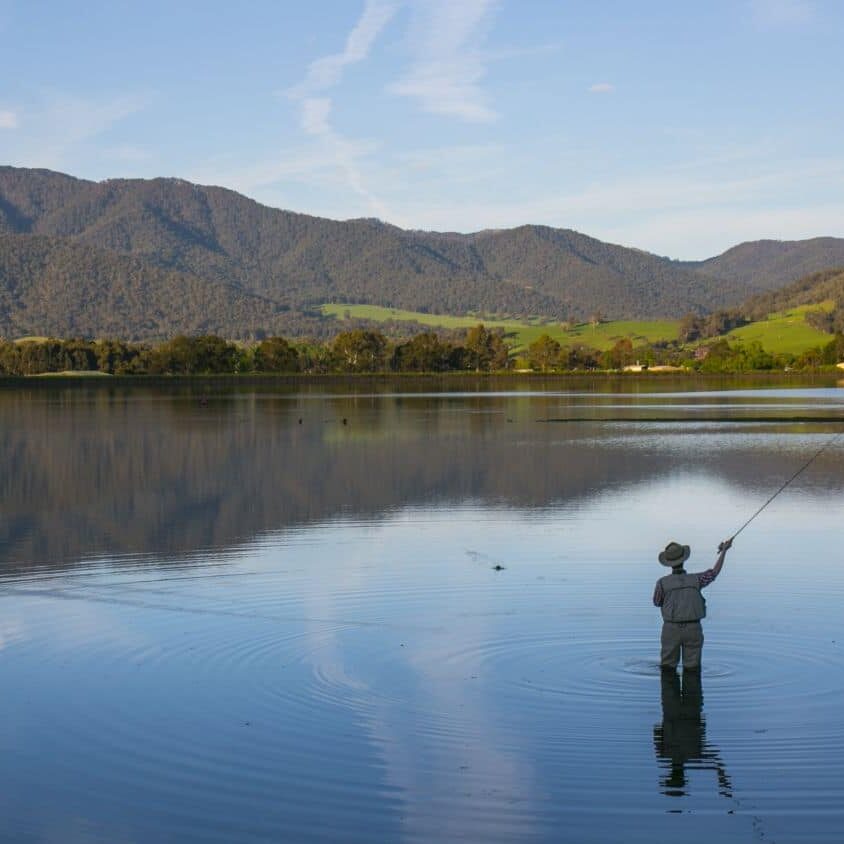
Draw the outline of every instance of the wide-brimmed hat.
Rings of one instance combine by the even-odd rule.
[[[658,556],[659,562],[663,565],[670,567],[674,567],[682,565],[690,556],[690,546],[681,544],[676,542],[670,542],[662,552]]]

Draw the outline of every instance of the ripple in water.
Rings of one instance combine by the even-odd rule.
[[[816,439],[803,433],[630,427],[579,438],[577,448],[600,456],[601,477],[586,478],[574,503],[537,493],[537,506],[495,507],[473,490],[420,508],[394,506],[377,518],[349,517],[264,533],[254,543],[165,565],[151,557],[87,563],[81,577],[23,573],[0,583],[0,664],[5,684],[0,706],[0,809],[4,816],[3,840],[338,841],[707,841],[839,841],[842,816],[844,661],[840,605],[844,584],[838,559],[840,472],[813,475],[822,495],[782,497],[711,590],[717,614],[707,622],[701,683],[665,682],[657,663],[658,619],[648,601],[656,573],[649,547],[665,542],[666,521],[711,544],[712,526],[699,527],[701,511],[720,522],[758,506],[752,472],[727,482],[736,454],[792,458]],[[659,463],[671,459],[670,485],[641,474],[615,476],[638,440]],[[567,470],[566,434],[555,430],[546,485]],[[519,449],[545,441],[526,427],[519,432]],[[797,547],[814,567],[800,570],[787,549]],[[700,481],[702,459],[719,482]]]

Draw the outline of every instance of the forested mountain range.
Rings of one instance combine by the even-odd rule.
[[[227,283],[212,281],[192,274],[163,269],[132,255],[123,255],[64,238],[36,235],[0,235],[0,336],[14,337],[34,334],[64,337],[115,337],[135,339],[187,334],[280,333],[288,327],[287,313],[281,305]]]
[[[685,266],[716,277],[734,279],[739,282],[772,290],[819,271],[844,266],[844,238],[820,237],[801,241],[785,241],[765,240],[743,243],[730,249],[718,256],[699,262],[688,262]]]
[[[746,244],[707,262],[682,262],[606,243],[573,231],[532,225],[466,234],[408,231],[373,220],[334,221],[267,207],[225,188],[199,186],[177,179],[85,181],[52,171],[0,167],[0,334],[119,335],[128,339],[160,339],[179,332],[215,331],[232,338],[279,332],[292,335],[320,334],[327,329],[316,309],[323,302],[355,302],[445,314],[477,313],[581,320],[597,312],[609,319],[667,317],[728,307],[801,274],[804,268],[822,269],[844,243],[830,238],[790,245],[789,260],[802,269],[786,279],[785,258],[767,243]]]

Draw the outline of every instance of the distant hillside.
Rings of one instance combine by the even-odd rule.
[[[821,237],[802,241],[787,241],[765,240],[743,243],[726,251],[722,255],[699,262],[688,262],[685,266],[716,277],[733,279],[737,283],[770,290],[775,289],[813,273],[831,268],[844,266],[844,238]]]
[[[832,301],[834,309],[838,310],[844,307],[844,261],[841,267],[811,274],[794,282],[779,290],[751,297],[737,309],[752,319],[760,319],[773,312],[778,312],[803,306]]]
[[[570,317],[582,319],[597,311],[612,319],[636,318],[641,319],[671,316],[690,310],[704,312],[738,300],[754,289],[755,285],[737,285],[689,271],[678,263],[643,251],[609,244],[573,231],[539,226],[525,226],[498,232],[485,232],[467,236],[488,272],[499,278],[506,278],[534,289],[563,303]]]
[[[407,231],[371,220],[334,221],[268,208],[227,189],[199,186],[177,179],[85,181],[49,171],[0,167],[0,233],[26,237],[39,235],[71,243],[90,247],[94,251],[74,253],[76,278],[86,277],[91,301],[101,301],[100,319],[74,319],[73,326],[127,326],[125,334],[143,331],[149,317],[130,308],[137,297],[124,297],[122,308],[114,310],[117,297],[109,294],[104,254],[133,258],[135,292],[152,283],[150,295],[166,298],[165,289],[178,290],[187,285],[191,294],[173,303],[171,325],[178,323],[187,331],[204,322],[234,326],[225,330],[233,336],[248,334],[262,314],[271,314],[264,327],[300,334],[315,327],[315,306],[325,302],[355,302],[433,313],[473,313],[582,319],[598,311],[608,318],[653,318],[731,306],[766,286],[753,281],[717,278],[699,268],[640,251],[604,243],[573,231],[534,226],[466,235]],[[39,322],[37,308],[20,317],[8,311],[5,322]],[[47,285],[58,273],[36,279],[30,269],[27,283]],[[40,332],[62,323],[45,312]],[[182,274],[180,284],[165,283],[161,272]],[[221,296],[218,305],[202,297],[200,281],[209,296]],[[62,297],[44,287],[45,301]],[[83,266],[85,254],[95,262],[90,272]],[[240,320],[238,307],[250,315]]]
[[[131,256],[120,255],[60,238],[40,236],[0,235],[0,337],[39,334],[59,336],[109,336],[130,339],[166,338],[178,333],[218,333],[230,337],[257,330],[282,330],[287,316],[277,304],[229,285],[213,282],[185,273],[162,270]]]
[[[478,314],[582,321],[596,312],[609,319],[654,319],[707,312],[737,305],[751,295],[779,287],[808,271],[844,264],[844,240],[825,238],[793,243],[766,241],[741,245],[705,262],[682,262],[603,242],[573,231],[534,225],[466,234],[408,231],[372,220],[334,221],[266,207],[225,188],[199,186],[177,179],[85,181],[52,171],[0,166],[0,263],[6,270],[0,281],[0,331],[109,334],[153,339],[169,333],[214,330],[232,337],[247,337],[263,331],[318,335],[334,329],[317,308],[324,303],[354,303],[440,314]],[[27,248],[27,237],[41,239]]]

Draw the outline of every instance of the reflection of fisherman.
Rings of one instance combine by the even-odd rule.
[[[664,794],[668,796],[683,796],[686,792],[686,765],[697,770],[715,770],[718,781],[720,795],[732,798],[731,785],[718,750],[706,741],[705,730],[705,720],[702,714],[703,699],[700,673],[696,671],[684,671],[682,677],[682,687],[679,673],[672,671],[662,671],[662,698],[663,720],[661,725],[654,727],[654,745],[658,761],[666,771],[660,782]]]
[[[661,636],[661,664],[663,668],[675,669],[682,655],[683,669],[699,669],[703,642],[703,634],[700,620],[706,616],[706,606],[701,590],[713,582],[721,570],[727,550],[731,547],[732,540],[728,539],[719,546],[719,555],[714,567],[700,573],[687,573],[682,565],[690,557],[690,547],[674,542],[669,543],[659,555],[659,563],[672,568],[672,573],[659,579],[654,590],[653,604],[661,608],[664,623]]]

